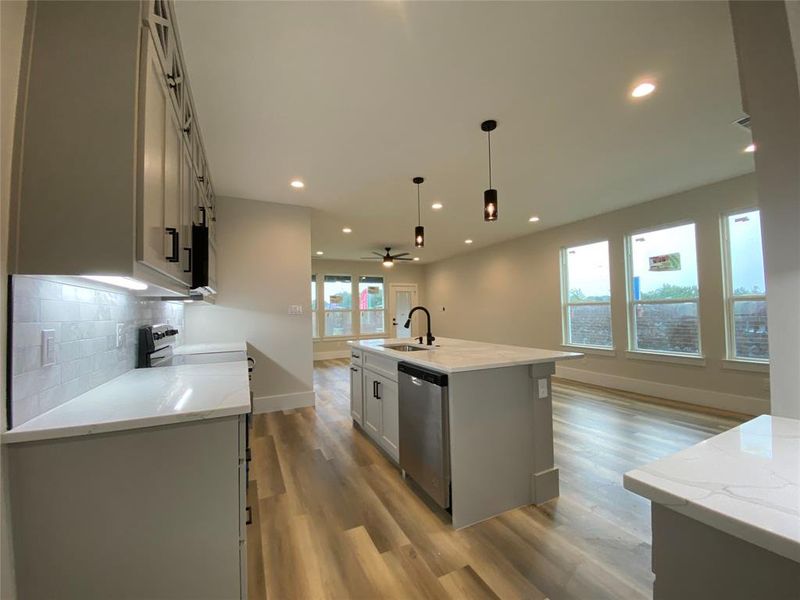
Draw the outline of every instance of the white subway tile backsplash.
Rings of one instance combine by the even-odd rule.
[[[90,283],[83,285],[32,276],[14,276],[12,284],[12,319],[11,328],[12,350],[11,413],[12,425],[18,425],[122,374],[135,367],[138,326],[154,323],[168,323],[183,331],[183,302],[167,302],[139,299],[125,292],[118,293],[92,288]],[[41,368],[41,332],[44,328],[55,330],[56,364]],[[117,323],[123,325],[122,344],[117,348]]]

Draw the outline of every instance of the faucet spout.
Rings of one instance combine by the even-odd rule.
[[[409,329],[411,325],[411,319],[414,313],[419,310],[423,311],[426,315],[427,319],[427,328],[426,337],[427,345],[432,346],[436,338],[432,335],[431,330],[431,316],[429,310],[423,306],[419,305],[412,308],[409,312],[408,317],[404,325],[405,329]]]

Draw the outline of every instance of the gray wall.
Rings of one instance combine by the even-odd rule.
[[[387,337],[391,337],[391,317],[388,312],[389,308],[389,284],[416,284],[418,289],[418,303],[424,304],[424,266],[420,264],[405,264],[399,263],[390,268],[383,267],[380,261],[355,261],[316,259],[312,261],[312,272],[317,274],[318,282],[325,275],[351,275],[355,281],[359,275],[375,275],[384,277],[385,288],[386,324]],[[345,357],[349,350],[345,340],[317,339],[314,343],[314,350],[315,358],[324,358],[339,354]],[[414,323],[415,333],[418,325]]]
[[[187,343],[218,342],[246,340],[257,363],[252,383],[256,411],[281,409],[314,404],[312,375],[313,365],[309,285],[311,273],[310,209],[245,199],[219,198],[218,203],[217,239],[218,243],[217,278],[219,290],[215,305],[197,303],[188,305],[185,314],[186,321]],[[289,315],[290,305],[302,305],[303,315]]]
[[[431,264],[426,267],[426,299],[431,309],[436,335],[556,349],[562,344],[559,248],[606,239],[610,241],[612,300],[612,325],[616,356],[592,355],[559,368],[560,374],[592,383],[702,404],[755,413],[768,412],[766,373],[725,369],[722,364],[725,354],[720,228],[720,213],[757,206],[756,183],[753,174],[732,179],[537,233]],[[705,365],[699,366],[633,359],[626,356],[627,342],[626,284],[624,266],[624,238],[627,233],[639,229],[673,223],[682,220],[694,220],[697,226],[699,279],[701,288],[700,322]]]
[[[744,108],[751,117],[754,141],[757,147],[755,161],[764,236],[770,334],[769,345],[772,359],[771,382],[772,414],[800,419],[800,291],[800,243],[797,236],[800,231],[800,86],[797,61],[800,54],[800,11],[795,2],[789,14],[785,2],[730,2]]]
[[[10,180],[22,45],[27,1],[4,0],[0,5],[0,53],[2,61],[0,65],[0,254],[0,334],[0,364],[5,365],[7,340],[7,287],[5,283],[7,277],[9,214],[11,187]],[[8,508],[8,484],[5,448],[0,444],[0,598],[9,599],[16,597],[10,531],[11,523]],[[0,368],[0,428],[5,429],[6,419],[6,368]]]

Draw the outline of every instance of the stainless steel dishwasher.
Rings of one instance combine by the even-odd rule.
[[[449,434],[448,378],[446,374],[425,370],[407,363],[400,363],[398,367],[399,389],[399,414],[400,464],[404,476],[410,476],[436,503],[445,508],[450,506],[450,459]]]

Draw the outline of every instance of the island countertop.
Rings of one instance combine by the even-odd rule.
[[[432,347],[415,343],[414,338],[380,339],[356,340],[348,342],[350,346],[368,351],[379,352],[398,360],[445,373],[451,373],[489,369],[530,364],[547,363],[584,357],[581,353],[557,351],[516,346],[495,344],[448,338],[437,338]],[[406,344],[425,349],[411,352],[393,350],[384,346]]]
[[[762,415],[748,422],[677,453],[628,472],[623,476],[626,489],[705,524],[800,563],[800,420]]]

